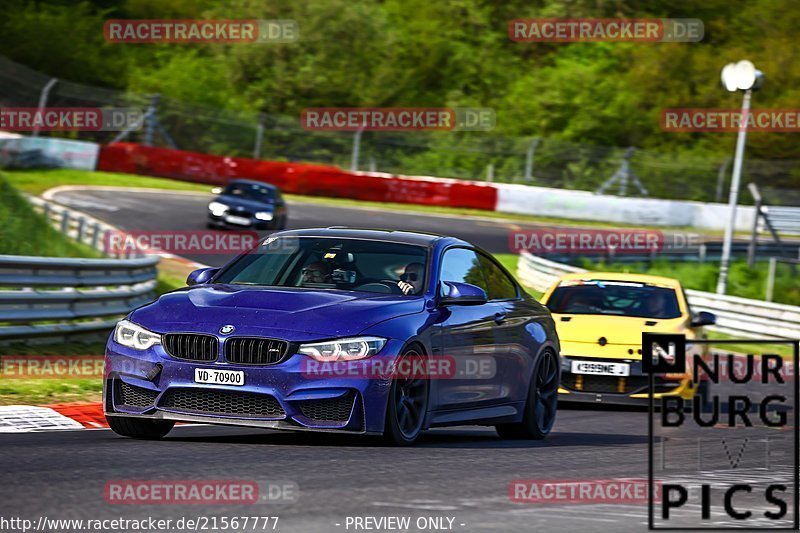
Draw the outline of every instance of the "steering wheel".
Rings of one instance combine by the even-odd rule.
[[[372,282],[376,285],[380,285],[389,288],[389,294],[403,294],[403,290],[397,285],[397,281],[390,279],[384,279]]]

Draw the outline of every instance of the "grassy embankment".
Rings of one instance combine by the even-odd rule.
[[[43,216],[35,212],[25,198],[0,174],[0,253],[15,255],[34,255],[58,257],[100,257],[99,253],[87,246],[73,242],[49,225]],[[46,403],[99,397],[101,384],[99,379],[12,379],[0,374],[0,404],[31,403]],[[0,348],[0,358],[9,354],[34,354],[41,355],[69,353],[79,355],[90,353],[102,353],[103,348],[100,344],[91,345],[79,344],[55,347],[48,352],[48,347],[22,344]]]

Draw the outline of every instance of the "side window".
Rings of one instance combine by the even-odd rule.
[[[489,300],[499,300],[514,299],[518,297],[516,286],[510,278],[490,259],[480,254],[480,259],[483,266],[488,288],[487,292]]]
[[[474,251],[462,248],[454,248],[446,251],[442,261],[440,280],[444,281],[469,283],[482,288],[488,293],[481,265],[477,255]]]

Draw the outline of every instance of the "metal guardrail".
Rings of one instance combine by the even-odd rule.
[[[106,334],[114,327],[118,317],[154,299],[157,279],[158,256],[138,254],[135,258],[105,258],[101,259],[0,255],[0,344],[36,337],[57,337]],[[84,213],[77,212],[57,203],[34,196],[27,196],[30,203],[64,234],[103,253],[107,236],[115,228]]]
[[[765,215],[769,220],[769,222],[778,233],[794,235],[800,235],[800,210],[796,207],[788,207],[774,206],[770,205],[762,208]],[[760,219],[759,224],[759,231],[766,231],[766,225],[764,221]]]
[[[107,256],[107,248],[106,244],[109,234],[118,231],[115,227],[108,224],[85,213],[73,210],[56,202],[33,196],[27,196],[28,201],[33,205],[34,209],[45,216],[50,222],[54,226],[67,236],[100,252]],[[138,257],[146,257],[141,253],[126,252],[125,258]]]
[[[155,295],[158,257],[127,259],[103,259],[57,258],[0,255],[0,340],[5,341],[23,338],[109,331],[116,321],[108,318],[123,315],[135,308],[152,301]]]
[[[619,263],[651,263],[659,260],[702,263],[707,262],[719,262],[723,246],[721,242],[708,242],[683,248],[665,248],[649,253],[613,253],[613,248],[602,252],[562,253],[555,252],[549,253],[539,253],[538,255],[557,262],[575,262],[580,259],[584,258],[594,262],[601,261]],[[774,256],[792,258],[800,258],[800,244],[796,241],[786,241],[781,244],[775,243],[758,243],[754,251],[755,256],[764,258]],[[733,241],[731,251],[731,257],[735,259],[742,259],[747,258],[749,242]]]
[[[754,338],[800,339],[800,307],[693,290],[685,290],[690,305],[694,311],[708,311],[717,315],[717,324],[709,329],[732,335]],[[549,260],[524,252],[520,256],[517,275],[524,283],[539,291],[545,291],[556,282],[559,276],[569,273],[589,272],[586,269]]]

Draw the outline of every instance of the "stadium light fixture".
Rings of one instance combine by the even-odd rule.
[[[721,82],[729,92],[744,91],[741,113],[741,120],[737,138],[729,197],[729,220],[726,226],[725,231],[719,276],[716,289],[717,294],[726,294],[727,282],[733,236],[735,225],[742,166],[752,91],[760,88],[763,83],[764,77],[762,72],[756,69],[753,63],[747,60],[743,60],[736,63],[730,63],[721,70]]]

